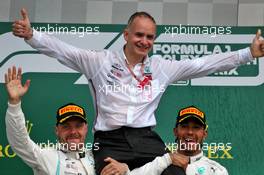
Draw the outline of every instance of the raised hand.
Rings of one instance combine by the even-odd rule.
[[[125,163],[121,163],[109,157],[104,160],[104,161],[109,163],[109,164],[105,166],[101,172],[101,175],[122,175],[127,174],[125,173],[129,170],[127,165]]]
[[[6,87],[9,97],[9,103],[14,104],[16,104],[20,102],[22,96],[27,92],[30,85],[30,80],[27,80],[24,86],[21,84],[22,74],[22,69],[20,68],[19,67],[17,72],[15,65],[14,67],[13,65],[12,69],[10,68],[8,68],[8,72],[5,75],[5,81]]]
[[[12,26],[13,26],[12,30],[14,35],[25,39],[27,40],[32,38],[31,37],[33,36],[33,31],[31,27],[30,22],[27,11],[23,8],[22,10],[21,8],[21,13],[22,19],[15,21]]]
[[[257,57],[261,57],[264,56],[264,41],[262,37],[261,36],[261,30],[259,29],[256,34],[255,38],[254,38],[250,48],[252,56],[255,58]]]

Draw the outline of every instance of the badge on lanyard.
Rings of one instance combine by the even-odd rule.
[[[140,87],[141,89],[145,89],[143,88],[147,85],[150,85],[151,87],[152,74],[150,70],[150,69],[149,65],[145,65],[144,68],[143,76],[144,74],[144,76],[142,81],[139,81],[138,87]]]

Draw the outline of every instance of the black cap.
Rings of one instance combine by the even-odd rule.
[[[191,117],[197,119],[197,121],[201,121],[199,122],[205,127],[203,128],[207,128],[206,119],[204,112],[201,111],[201,110],[194,106],[188,106],[190,107],[186,107],[180,110],[178,113],[176,124],[176,127],[185,120]]]
[[[57,121],[56,125],[63,123],[65,121],[70,118],[74,117],[82,119],[83,121],[87,123],[85,112],[83,107],[77,105],[73,103],[68,103],[70,104],[67,104],[61,107],[57,110]]]

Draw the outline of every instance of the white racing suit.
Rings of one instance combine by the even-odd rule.
[[[220,164],[215,161],[211,160],[203,155],[203,152],[202,152],[198,154],[198,155],[190,157],[190,163],[187,167],[186,171],[186,175],[228,175],[228,173],[225,167],[221,166]]]
[[[85,154],[82,154],[82,156],[77,152],[67,152],[63,151],[53,148],[42,148],[30,139],[29,135],[26,128],[24,115],[21,108],[21,103],[14,105],[8,103],[8,108],[6,114],[6,131],[8,140],[13,150],[24,162],[32,168],[35,175],[88,175],[95,175],[94,163],[94,159],[91,151],[86,149]],[[157,158],[151,162],[139,168],[127,172],[127,175],[158,175],[162,173],[164,169],[171,164],[171,160],[169,154],[165,154],[164,156]]]

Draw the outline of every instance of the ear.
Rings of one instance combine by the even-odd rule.
[[[204,134],[203,139],[205,140],[206,139],[208,135],[208,131],[206,130],[204,130]]]
[[[88,132],[88,124],[85,124],[85,131],[87,135]]]
[[[54,128],[56,136],[58,136],[58,126],[54,126],[56,127]]]
[[[123,38],[124,36],[125,41],[128,41],[128,35],[129,33],[128,28],[126,28],[123,33]]]
[[[174,136],[177,137],[178,137],[178,131],[176,126],[174,129],[173,127]]]

